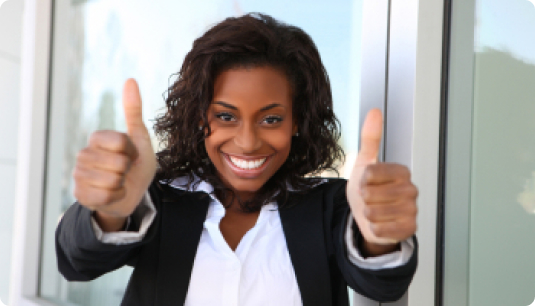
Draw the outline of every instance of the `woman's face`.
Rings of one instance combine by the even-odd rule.
[[[208,110],[207,116],[212,133],[205,141],[206,150],[222,181],[242,199],[248,199],[253,196],[284,163],[290,152],[292,136],[297,128],[292,117],[292,106],[291,87],[285,75],[277,69],[268,66],[247,69],[243,68],[231,69],[223,72],[215,79],[213,100]]]

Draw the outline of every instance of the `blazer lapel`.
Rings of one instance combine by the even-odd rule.
[[[332,304],[330,276],[327,253],[325,243],[325,234],[322,203],[323,201],[323,192],[318,190],[303,198],[298,201],[290,197],[291,207],[279,209],[283,229],[291,260],[293,265],[301,295],[303,306],[313,306],[317,305],[328,306]]]
[[[203,193],[191,193],[183,196],[172,202],[164,202],[162,206],[161,241],[158,267],[156,305],[183,305],[186,297],[193,265],[198,245],[203,228],[203,224],[205,220],[210,200],[209,196]]]

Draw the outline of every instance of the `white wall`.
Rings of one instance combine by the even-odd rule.
[[[17,144],[20,86],[22,16],[23,6],[23,0],[9,0],[0,6],[0,212],[0,300],[6,304],[8,299],[11,255],[12,236],[15,189],[15,183],[17,156]]]

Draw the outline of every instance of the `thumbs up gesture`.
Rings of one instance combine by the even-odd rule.
[[[108,232],[120,230],[124,225],[127,217],[135,210],[155,175],[157,163],[148,131],[142,120],[142,110],[141,99],[138,86],[135,80],[130,79],[125,82],[123,93],[123,105],[128,133],[106,130],[93,132],[90,137],[88,146],[81,150],[78,155],[73,175],[75,182],[74,194],[80,204],[95,212],[95,218],[103,230]]]
[[[353,216],[363,236],[364,240],[361,249],[368,256],[375,256],[385,254],[393,251],[397,248],[397,243],[412,236],[416,230],[416,219],[417,211],[416,200],[418,192],[416,187],[411,182],[411,175],[409,169],[403,165],[388,163],[378,163],[377,158],[379,153],[382,134],[383,121],[381,111],[373,108],[367,115],[361,131],[361,147],[354,167],[347,185],[346,192]]]

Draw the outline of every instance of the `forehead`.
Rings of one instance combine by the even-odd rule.
[[[222,101],[234,104],[240,104],[242,103],[260,105],[272,103],[278,103],[287,106],[291,106],[291,87],[289,82],[284,73],[277,69],[269,66],[264,67],[246,68],[236,68],[227,70],[221,73],[216,77],[214,85],[214,101]]]

